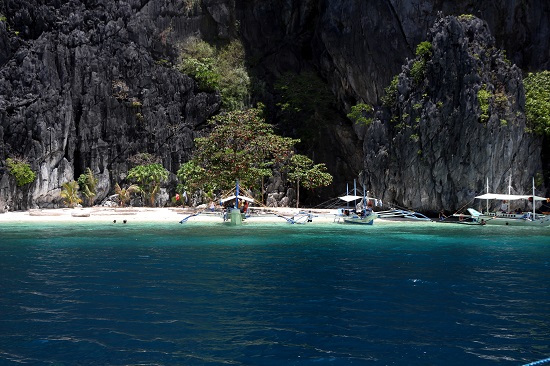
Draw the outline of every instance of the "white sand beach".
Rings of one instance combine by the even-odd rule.
[[[80,208],[34,209],[23,211],[11,211],[0,214],[0,223],[7,222],[80,222],[114,222],[121,223],[144,222],[161,222],[166,223],[173,222],[177,223],[188,216],[187,222],[222,222],[223,218],[220,210],[212,212],[196,208],[178,208],[174,207],[166,208],[136,207],[114,208],[96,206],[98,207]],[[277,208],[251,207],[252,215],[249,220],[268,222],[284,222],[284,218],[276,215],[284,216],[289,218],[297,215],[301,212],[308,212],[310,209],[300,209],[284,207]],[[333,222],[336,210],[320,209],[311,210],[315,222]],[[195,213],[201,214],[189,217]]]

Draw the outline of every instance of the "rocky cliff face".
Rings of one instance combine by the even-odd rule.
[[[273,103],[272,86],[282,73],[315,70],[332,89],[341,112],[332,125],[315,132],[321,137],[315,160],[326,161],[335,177],[334,192],[341,192],[346,182],[358,175],[362,169],[369,173],[371,189],[400,204],[424,209],[461,204],[488,174],[496,184],[511,171],[515,183],[520,185],[541,166],[536,162],[541,146],[523,133],[522,97],[520,70],[492,65],[486,59],[476,59],[474,51],[451,47],[451,39],[462,42],[471,36],[437,38],[434,34],[445,34],[443,24],[431,35],[435,51],[429,67],[433,74],[424,89],[433,105],[424,100],[415,113],[422,119],[412,134],[381,118],[367,130],[353,125],[343,116],[357,100],[379,105],[385,87],[407,59],[413,57],[416,45],[427,37],[427,32],[437,19],[438,10],[448,14],[473,14],[487,21],[488,26],[457,26],[452,30],[484,31],[484,46],[507,49],[509,59],[523,69],[550,68],[549,5],[543,0],[515,1],[481,4],[464,1],[449,2],[426,0],[413,3],[391,0],[372,3],[358,0],[341,1],[177,0],[74,0],[70,1],[4,0],[0,2],[0,73],[0,162],[11,156],[25,156],[39,176],[35,183],[23,189],[16,188],[12,179],[0,165],[0,200],[14,209],[58,204],[61,183],[77,178],[88,166],[100,177],[100,199],[125,177],[128,157],[138,152],[149,152],[162,157],[164,166],[172,172],[190,155],[194,136],[201,134],[206,120],[220,109],[219,95],[200,91],[193,80],[170,67],[177,61],[179,43],[191,36],[216,42],[240,36],[247,48],[252,73],[266,85],[265,103]],[[508,105],[485,123],[479,123],[475,92],[483,85],[506,95]],[[399,111],[405,111],[421,102],[406,77],[400,77]],[[524,169],[523,174],[498,162],[497,155],[488,153],[498,148],[509,151],[505,157]],[[449,156],[439,139],[457,144],[456,153]],[[413,178],[429,179],[421,194]],[[394,169],[405,169],[407,174],[396,173]],[[448,52],[460,58],[445,57]],[[497,40],[489,40],[491,31]],[[490,156],[493,163],[483,163]],[[461,191],[459,199],[451,196]]]
[[[380,192],[386,201],[401,202],[408,207],[430,210],[452,207],[458,208],[471,203],[475,195],[484,193],[488,177],[491,192],[506,192],[510,176],[514,192],[530,192],[532,173],[541,171],[541,139],[528,133],[523,109],[524,93],[520,69],[507,60],[503,51],[498,50],[485,22],[472,16],[439,18],[426,39],[432,47],[429,53],[411,60],[403,67],[388,101],[389,113],[379,113],[379,117],[367,131],[364,148],[366,152],[365,167],[369,184],[375,192]]]
[[[41,207],[58,204],[61,184],[78,177],[89,166],[99,178],[98,201],[105,197],[114,183],[122,181],[128,169],[128,157],[139,152],[148,152],[162,157],[164,166],[173,172],[189,157],[195,135],[208,118],[219,109],[219,96],[198,91],[193,80],[170,67],[170,60],[174,59],[175,48],[168,44],[162,28],[155,25],[152,18],[161,23],[167,11],[159,2],[119,2],[101,1],[86,3],[75,1],[50,5],[23,1],[8,4],[8,14],[18,33],[2,24],[0,39],[11,45],[2,56],[4,61],[0,73],[0,139],[2,143],[2,160],[9,156],[25,156],[39,175],[27,192],[18,190],[10,177],[4,173],[0,186],[0,195],[8,205],[15,209],[37,205]],[[178,13],[186,18],[183,7]]]

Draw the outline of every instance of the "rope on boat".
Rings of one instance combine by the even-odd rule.
[[[549,363],[550,363],[550,358],[546,358],[538,361],[533,362],[523,365],[524,366],[534,366],[543,365]]]

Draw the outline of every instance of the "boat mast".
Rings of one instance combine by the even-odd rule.
[[[363,210],[366,210],[367,206],[366,195],[366,189],[364,183],[363,186]]]
[[[486,213],[490,212],[489,211],[489,199],[487,199],[486,202]],[[489,193],[489,183],[488,178],[487,176],[486,187],[487,193]]]
[[[349,183],[346,183],[346,195],[349,195]],[[349,209],[349,201],[346,201],[346,208]]]
[[[239,182],[237,178],[236,183],[236,192],[235,197],[236,195],[235,202],[235,208],[239,208],[238,204],[239,188]]]
[[[533,217],[532,219],[535,220],[535,188],[534,177],[532,177],[532,191],[533,195],[532,199]]]
[[[508,194],[511,195],[511,177],[512,179],[511,174],[509,178]]]

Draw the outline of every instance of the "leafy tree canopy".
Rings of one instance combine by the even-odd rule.
[[[270,176],[274,165],[279,164],[290,158],[294,144],[299,140],[279,136],[275,134],[272,126],[265,122],[260,109],[254,107],[253,109],[234,111],[218,115],[212,118],[209,123],[213,126],[213,130],[208,136],[195,139],[195,151],[194,158],[179,169],[178,177],[188,184],[188,188],[208,186],[214,188],[225,190],[234,187],[236,179],[240,181],[242,186],[252,187],[259,183],[262,177]]]
[[[154,163],[146,165],[139,165],[131,169],[128,173],[128,179],[136,181],[141,190],[149,197],[151,206],[154,206],[155,199],[156,195],[160,189],[160,186],[163,181],[167,180],[169,172],[159,163]]]
[[[373,120],[373,118],[368,116],[373,114],[374,109],[371,105],[360,103],[351,107],[351,112],[346,116],[351,120],[357,124],[369,125]]]

